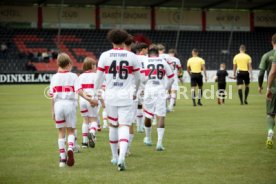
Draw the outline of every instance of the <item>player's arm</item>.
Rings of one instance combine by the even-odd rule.
[[[258,80],[258,90],[261,95],[263,88],[262,84],[263,85],[264,76],[265,74],[265,70],[260,69],[262,70],[259,71]]]
[[[187,71],[190,77],[191,75],[191,70],[190,65],[188,68],[187,66]]]
[[[182,78],[183,76],[183,70],[181,65],[177,65],[178,71],[178,78]]]
[[[99,99],[102,99],[102,95],[101,90],[100,90],[104,80],[105,68],[105,63],[104,65],[105,59],[104,54],[102,54],[99,59],[97,70],[95,84],[95,93]]]
[[[89,102],[92,107],[98,106],[98,101],[94,99],[92,99],[92,96],[88,94],[84,91],[81,89],[80,88],[77,92],[77,94]]]
[[[98,105],[98,101],[97,100],[93,100],[91,95],[90,95],[83,90],[80,83],[78,78],[77,78],[74,83],[74,86],[76,90],[77,88],[76,92],[77,94],[89,102],[92,107],[96,106]]]
[[[183,83],[184,85],[183,76],[183,70],[181,65],[180,65],[178,73],[178,77],[182,85]]]
[[[214,79],[215,82],[218,82],[218,75],[219,71],[218,70]]]
[[[268,78],[267,87],[267,92],[266,96],[270,101],[272,97],[272,93],[271,89],[273,82],[276,77],[276,62],[273,62],[272,65]]]
[[[253,76],[252,67],[252,62],[250,57],[250,60],[248,64],[249,73],[250,75],[250,79],[253,80]]]
[[[267,69],[266,60],[266,55],[263,55],[259,66],[260,72],[259,70],[258,81],[258,89],[259,93],[262,93],[263,85],[262,87],[264,78],[266,67]]]
[[[51,102],[51,109],[52,115],[52,119],[55,120],[54,106],[54,99],[52,97]]]
[[[233,78],[235,79],[236,78],[237,64],[233,64]]]
[[[202,68],[205,78],[206,83],[208,79],[206,71],[205,62],[202,64]]]
[[[138,60],[136,56],[135,57],[136,58],[135,60],[133,68],[134,77],[135,81],[135,85],[136,89],[134,90],[136,90],[134,94],[138,94],[137,93],[140,87],[141,80],[140,69],[141,65],[140,65]],[[136,96],[135,97],[136,99]]]
[[[236,79],[236,75],[237,67],[236,59],[234,57],[233,62],[233,78]]]
[[[166,62],[164,65],[164,68],[168,79],[166,89],[167,90],[171,89],[172,85],[174,81],[174,74],[170,67]]]
[[[54,76],[51,80],[50,84],[49,95],[51,98],[51,111],[52,119],[55,120],[54,105],[55,102],[53,96],[54,96],[53,91],[53,85],[52,81],[54,80]]]
[[[188,59],[187,66],[187,71],[189,75],[190,77],[191,75],[191,70],[190,65],[190,61]]]

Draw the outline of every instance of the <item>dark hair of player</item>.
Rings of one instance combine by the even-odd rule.
[[[246,46],[242,44],[242,46],[241,44],[239,49],[242,51],[246,51]]]
[[[83,65],[83,72],[90,70],[92,70],[93,66],[96,66],[97,63],[95,59],[94,61],[94,59],[90,57],[86,57],[84,60]]]
[[[128,34],[128,36],[126,40],[125,41],[125,45],[128,46],[130,46],[133,42],[134,44],[134,39],[132,35]]]
[[[135,53],[136,55],[138,53],[137,44],[135,43],[131,45],[131,52]]]
[[[148,53],[149,57],[155,56],[159,56],[159,52],[158,49],[154,48],[150,48],[152,49],[149,49]]]
[[[115,44],[123,44],[127,39],[129,35],[128,34],[125,30],[121,29],[114,29],[110,30],[107,34],[107,37],[108,41],[109,41]]]
[[[169,49],[168,53],[171,54],[172,54],[176,57],[177,57],[177,53],[176,49]]]
[[[193,52],[197,54],[198,54],[198,49],[195,48],[191,51]]]
[[[57,65],[62,68],[64,68],[68,66],[70,64],[72,64],[72,62],[68,54],[64,53],[60,53],[57,58]]]
[[[149,49],[154,48],[158,49],[157,44],[152,43],[149,47]]]
[[[157,43],[157,49],[160,51],[165,51],[166,49],[164,45],[159,43],[158,45]]]
[[[276,44],[276,35],[275,33],[272,37],[272,43],[275,44]]]
[[[141,42],[137,44],[137,49],[139,52],[143,49],[146,49],[150,47],[146,44],[147,43]]]

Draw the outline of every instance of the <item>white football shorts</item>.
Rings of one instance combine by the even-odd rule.
[[[166,115],[166,91],[164,90],[155,90],[151,91],[146,89],[145,94],[143,106],[144,110],[144,114],[147,118],[152,119],[154,116],[155,115],[163,117],[167,116]]]
[[[138,100],[135,100],[132,106],[133,109],[131,110],[133,110],[132,115],[132,123],[134,124],[136,119],[137,113],[138,104]]]
[[[106,104],[106,108],[105,108],[107,113],[108,117],[107,117],[110,124],[115,126],[122,125],[126,125],[130,126],[132,124],[133,118],[133,113],[134,113],[133,109],[133,105],[127,106],[114,106]]]
[[[60,100],[56,102],[55,101],[54,108],[55,118],[56,124],[56,128],[64,128],[62,127],[71,128],[76,128],[76,110],[77,105],[75,101],[69,100]]]
[[[179,87],[178,83],[178,79],[175,78],[173,83],[171,89],[172,90],[178,91]]]
[[[81,97],[80,98],[80,102],[79,100],[80,106],[80,112],[82,117],[95,117],[95,119],[98,115],[98,111],[99,107],[98,106],[94,107],[91,106],[89,102]]]

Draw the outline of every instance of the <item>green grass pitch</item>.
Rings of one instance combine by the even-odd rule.
[[[227,100],[225,105],[221,106],[217,105],[215,100],[203,100],[204,107],[191,107],[191,100],[178,100],[175,112],[169,114],[166,120],[166,128],[164,141],[165,151],[161,152],[154,151],[157,137],[155,128],[152,135],[154,146],[148,147],[143,145],[143,134],[136,134],[133,143],[131,156],[127,158],[127,170],[123,172],[118,172],[116,167],[110,164],[110,152],[107,129],[98,133],[96,148],[84,150],[75,155],[76,165],[71,168],[58,168],[59,157],[57,145],[57,131],[54,123],[51,119],[50,101],[44,98],[43,91],[46,85],[9,85],[0,87],[0,183],[57,183],[61,184],[76,183],[96,183],[100,184],[123,183],[132,184],[136,183],[195,184],[276,184],[276,148],[269,150],[265,148],[266,134],[265,109],[265,96],[257,94],[257,83],[251,85],[248,106],[241,106],[237,97],[235,84],[233,89],[234,93],[234,100]],[[81,143],[81,118],[78,117],[78,142]],[[210,84],[204,87],[210,88]]]

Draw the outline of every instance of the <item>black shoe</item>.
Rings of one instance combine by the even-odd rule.
[[[82,143],[82,148],[88,148],[88,143]]]
[[[246,99],[244,102],[245,105],[248,105],[248,103]]]
[[[94,148],[95,146],[95,137],[92,133],[88,133],[88,138],[89,142],[88,143],[89,147]]]
[[[194,101],[193,106],[196,106],[196,103]]]
[[[244,105],[243,101],[242,103],[241,101],[240,105]]]
[[[69,167],[73,166],[75,161],[74,158],[74,152],[72,150],[68,150],[67,153],[67,158],[68,156],[67,160],[67,164]]]
[[[199,101],[197,104],[200,106],[204,105]]]

